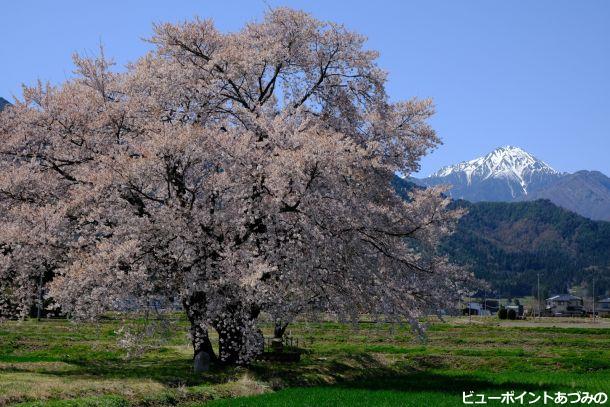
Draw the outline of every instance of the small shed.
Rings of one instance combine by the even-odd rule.
[[[568,294],[560,294],[546,299],[546,314],[553,316],[581,316],[586,314],[583,304],[583,298]]]

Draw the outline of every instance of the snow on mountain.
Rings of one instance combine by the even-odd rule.
[[[444,167],[430,176],[436,178],[449,176],[456,173],[463,173],[466,177],[468,185],[472,184],[473,175],[482,180],[490,178],[505,178],[511,180],[517,181],[526,195],[529,181],[534,173],[543,174],[550,174],[554,175],[559,173],[543,161],[538,159],[529,153],[518,147],[509,146],[505,146],[496,149],[485,156],[453,165]]]
[[[455,198],[476,201],[508,201],[523,198],[532,191],[545,187],[562,175],[544,162],[521,148],[512,146],[504,146],[496,149],[483,157],[444,167],[429,177],[418,181],[423,185],[431,185],[448,184],[453,186],[449,194]]]

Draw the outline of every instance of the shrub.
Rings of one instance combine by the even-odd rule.
[[[507,310],[505,308],[501,308],[498,313],[499,319],[507,319]]]
[[[515,320],[517,318],[517,314],[515,310],[513,309],[509,309],[507,313],[507,316],[509,320]]]

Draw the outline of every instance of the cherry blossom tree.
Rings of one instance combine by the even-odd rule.
[[[272,316],[279,337],[294,318],[305,312],[322,312],[353,321],[364,315],[417,324],[417,318],[457,301],[472,277],[437,253],[438,240],[451,231],[461,212],[447,209],[448,200],[438,189],[414,190],[405,202],[391,185],[396,173],[407,175],[418,169],[418,160],[440,142],[427,121],[434,111],[430,100],[390,101],[385,89],[386,75],[376,64],[377,53],[364,48],[365,38],[335,23],[318,21],[304,12],[281,8],[270,11],[261,22],[247,24],[240,32],[222,33],[208,20],[154,26],[153,50],[118,74],[103,53],[93,60],[76,56],[77,77],[57,87],[41,85],[24,89],[24,99],[4,111],[0,120],[0,249],[0,277],[5,289],[19,305],[33,300],[37,281],[49,281],[50,296],[73,318],[94,318],[131,300],[145,305],[152,299],[181,302],[188,318],[194,353],[225,364],[247,364],[261,352],[263,338],[256,322],[262,312]],[[219,352],[215,355],[207,330],[219,332]]]

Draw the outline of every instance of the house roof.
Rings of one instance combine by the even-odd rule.
[[[561,295],[556,295],[547,299],[547,300],[562,301],[578,300],[582,300],[582,298],[569,294],[559,294]]]

